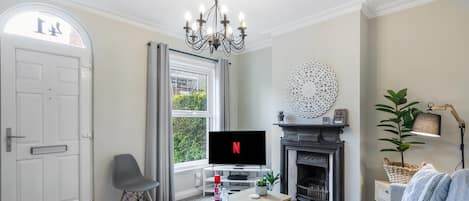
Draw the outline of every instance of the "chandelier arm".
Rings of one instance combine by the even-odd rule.
[[[225,51],[225,55],[227,52],[230,56],[231,52],[231,46],[230,42],[225,40],[224,44],[223,42],[223,47]],[[229,42],[228,43],[228,44],[225,43]]]
[[[205,45],[206,47],[206,45],[209,40],[209,38],[208,37],[204,37],[206,38],[202,40],[198,48],[199,50],[203,48]]]
[[[232,44],[233,42],[233,45],[239,46],[243,44],[244,42],[244,40],[243,39],[239,39],[237,40],[233,40]]]
[[[227,48],[225,40],[222,44],[224,51],[224,55],[227,56],[231,54],[231,50],[229,46]]]
[[[239,41],[241,42],[234,44],[233,42],[232,46],[234,49],[239,51],[243,49],[244,49],[245,44],[244,41]]]
[[[216,6],[217,5],[213,5],[208,11],[205,19],[208,24],[209,20],[209,19],[212,13],[213,9],[217,9]]]
[[[197,50],[201,49],[201,47],[202,47],[206,44],[207,40],[205,38],[205,40],[202,38],[197,41],[191,42],[189,38],[186,38],[186,41],[189,46],[194,49]]]
[[[191,37],[189,36],[190,37],[186,37],[186,39],[187,43],[191,45],[192,46],[202,41],[203,40],[200,36],[199,39],[196,41],[191,41]]]

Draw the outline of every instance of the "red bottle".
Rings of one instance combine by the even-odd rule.
[[[215,182],[214,191],[214,201],[220,201],[220,195],[219,186],[221,182],[221,178],[220,175],[215,175],[214,178],[214,184]]]

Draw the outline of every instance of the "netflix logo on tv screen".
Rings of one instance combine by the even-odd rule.
[[[225,131],[221,132],[209,132],[209,164],[223,164],[246,165],[266,165],[265,140],[265,131]]]

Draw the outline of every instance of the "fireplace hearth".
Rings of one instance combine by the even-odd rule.
[[[288,194],[298,201],[344,201],[344,189],[343,185],[344,181],[343,171],[344,151],[344,142],[340,140],[340,135],[347,125],[297,124],[275,124],[283,128],[284,136],[281,141],[281,192]]]

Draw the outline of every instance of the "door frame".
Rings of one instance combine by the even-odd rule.
[[[90,152],[87,159],[89,162],[89,173],[91,177],[88,185],[91,185],[89,194],[87,199],[94,200],[94,142],[94,82],[94,48],[91,36],[84,25],[77,18],[72,15],[70,11],[64,9],[56,6],[44,3],[31,3],[20,3],[8,9],[0,14],[0,69],[4,62],[1,57],[5,52],[3,51],[12,51],[17,47],[38,47],[40,43],[46,47],[42,52],[53,54],[67,56],[72,56],[64,54],[61,50],[65,50],[69,53],[80,58],[79,68],[81,73],[83,68],[87,69],[91,76],[90,83],[90,89],[86,92],[82,92],[80,87],[80,107],[82,104],[81,93],[89,94],[90,98],[88,105],[90,106],[89,117],[89,130],[85,135],[83,132],[80,125],[80,139],[86,135],[86,138],[89,139],[89,149],[85,150]],[[15,15],[26,11],[36,11],[45,12],[61,18],[74,27],[79,33],[85,45],[85,48],[81,48],[69,46],[52,42],[7,34],[3,32],[5,26],[8,20]],[[5,130],[1,124],[3,122],[0,115],[0,128],[2,129],[0,132],[0,173],[2,166],[1,161],[2,157],[5,153]],[[2,186],[1,173],[0,176],[0,197],[2,194]],[[80,180],[80,191],[82,191],[84,185]],[[5,45],[9,50],[1,49]],[[80,166],[80,175],[83,171]],[[80,150],[80,156],[84,153]],[[8,44],[3,44],[6,40]],[[83,201],[88,201],[88,200],[80,200]],[[11,52],[9,54],[15,54]],[[80,108],[80,113],[82,112]]]

